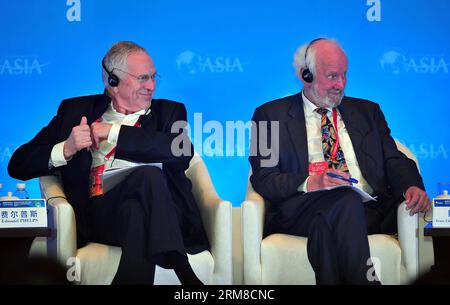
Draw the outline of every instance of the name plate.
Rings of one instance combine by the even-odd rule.
[[[47,216],[47,208],[45,199],[22,199],[20,200],[8,200],[0,201],[0,228],[16,228],[39,227],[48,227]]]
[[[450,199],[440,198],[434,198],[433,201],[433,227],[436,228],[445,228],[450,227]]]

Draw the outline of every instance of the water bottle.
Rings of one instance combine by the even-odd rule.
[[[15,196],[12,196],[12,192],[8,192],[7,195],[8,196],[2,196],[0,197],[0,201],[4,201],[19,200],[19,198]]]
[[[20,199],[29,199],[29,195],[25,188],[25,183],[17,183],[17,188],[15,192],[14,191],[14,196],[19,198]]]

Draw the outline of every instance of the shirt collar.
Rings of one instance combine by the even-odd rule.
[[[314,104],[308,99],[304,93],[304,90],[302,90],[302,98],[304,102],[304,109],[305,113],[310,114],[312,114],[317,113],[316,109],[321,108]],[[323,107],[329,110],[329,113],[333,112],[332,111],[332,107]]]
[[[146,109],[142,109],[136,112],[128,114],[129,115],[122,114],[124,113],[119,113],[114,107],[113,102],[111,102],[110,105],[110,109],[113,114],[119,116],[129,116],[144,115],[148,115],[152,109],[149,107]]]

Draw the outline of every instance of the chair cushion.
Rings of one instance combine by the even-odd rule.
[[[382,284],[387,285],[396,285],[401,284],[401,274],[402,270],[401,249],[398,240],[393,236],[382,234],[375,234],[373,235],[369,235],[369,242],[370,252],[375,264],[375,269],[377,270],[377,274],[380,279]],[[380,265],[378,268],[376,260],[379,260]]]
[[[97,243],[90,243],[84,247],[77,250],[77,257],[80,261],[81,266],[81,275],[80,284],[88,284],[107,285],[111,283],[117,271],[121,255],[121,248]],[[187,254],[189,261],[196,275],[206,284],[211,284],[214,267],[214,261],[210,252],[206,250],[194,255]],[[175,273],[172,269],[166,269],[156,266],[155,273],[155,284],[164,285],[171,285],[180,283]]]
[[[307,256],[307,238],[283,234],[274,234],[267,237],[262,241],[261,248],[262,284],[315,284],[315,275]],[[374,263],[381,262],[380,271],[376,273],[380,277],[382,284],[400,284],[401,266],[401,252],[398,241],[393,236],[377,234],[369,236],[369,243],[371,251],[371,256],[376,258]],[[378,266],[376,264],[375,269],[377,270]]]
[[[110,285],[116,273],[119,263],[121,255],[121,248],[97,243],[90,243],[77,251],[77,257],[80,261],[81,265],[81,280],[79,284]]]
[[[283,234],[273,234],[263,239],[261,246],[262,283],[263,284],[315,284],[315,277],[314,272],[309,262],[306,251],[307,238]]]

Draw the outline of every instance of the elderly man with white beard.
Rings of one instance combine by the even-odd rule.
[[[266,201],[264,236],[279,233],[308,237],[307,251],[309,260],[316,276],[316,284],[381,284],[366,276],[371,267],[368,234],[382,233],[393,234],[397,231],[396,209],[404,199],[411,215],[430,209],[430,201],[425,191],[422,179],[414,162],[398,151],[379,105],[370,101],[344,96],[347,68],[347,57],[344,51],[334,39],[318,38],[300,47],[294,55],[294,64],[297,74],[303,85],[303,90],[297,94],[266,103],[255,110],[253,117],[256,127],[261,122],[279,122],[279,163],[273,166],[264,166],[265,156],[260,152],[249,157],[253,173],[250,179],[254,188]],[[337,187],[351,184],[374,197],[376,201],[363,202],[359,194],[350,188]],[[257,149],[262,131],[255,128],[252,134],[252,148]]]

